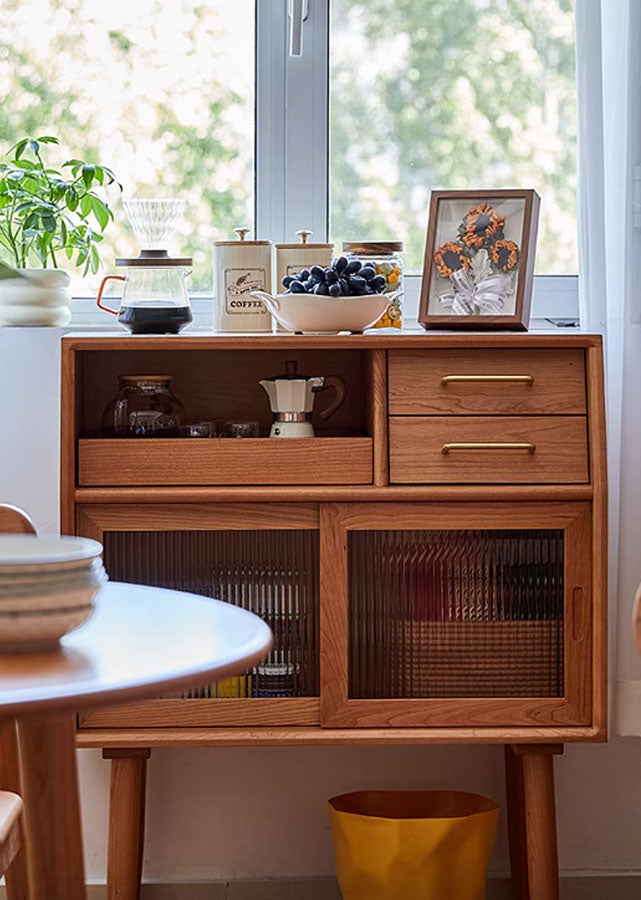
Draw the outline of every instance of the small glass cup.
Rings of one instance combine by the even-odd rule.
[[[215,422],[209,421],[202,421],[190,423],[180,426],[179,433],[181,437],[190,438],[213,438],[218,436]]]
[[[254,421],[226,421],[223,427],[223,437],[228,438],[256,438],[260,435],[258,422]]]

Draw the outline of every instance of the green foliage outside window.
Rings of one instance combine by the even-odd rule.
[[[332,0],[331,55],[330,228],[333,239],[404,239],[409,270],[421,271],[430,189],[536,188],[542,198],[536,270],[543,273],[576,273],[576,89],[573,3],[569,0],[403,0]]]

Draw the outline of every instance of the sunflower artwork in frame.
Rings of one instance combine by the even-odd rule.
[[[456,329],[500,329],[527,330],[530,310],[536,239],[540,199],[534,190],[496,190],[492,191],[432,191],[419,314],[419,322],[425,328]]]

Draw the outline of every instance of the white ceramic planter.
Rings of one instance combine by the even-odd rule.
[[[40,269],[28,268],[20,271],[24,277],[0,281],[0,326],[67,326],[71,320],[69,283],[70,278],[67,272],[59,269]]]

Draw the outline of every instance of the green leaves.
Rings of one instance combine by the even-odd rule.
[[[95,174],[95,167],[92,165],[82,165],[82,178],[84,183],[87,188],[90,188],[93,182]]]
[[[35,258],[45,267],[50,263],[57,266],[56,253],[62,251],[68,260],[75,258],[76,265],[83,267],[83,273],[97,272],[100,264],[98,245],[113,214],[107,203],[92,190],[92,186],[119,185],[111,168],[74,158],[67,160],[61,168],[71,172],[64,172],[45,166],[41,153],[46,146],[59,144],[58,138],[50,135],[44,135],[37,138],[25,137],[12,147],[7,155],[14,154],[8,163],[0,163],[0,248],[9,252],[17,267],[24,267]],[[93,228],[89,224],[90,219],[95,223]]]
[[[105,203],[102,201],[95,195],[91,195],[91,201],[92,211],[102,231],[106,228],[110,218],[113,215]]]

